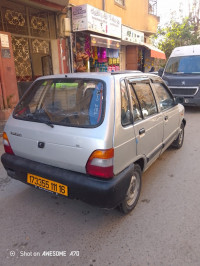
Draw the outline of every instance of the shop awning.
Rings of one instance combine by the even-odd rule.
[[[144,43],[142,45],[149,49],[150,51],[150,55],[152,58],[165,59],[166,61],[166,57],[165,53],[152,45]]]
[[[92,34],[90,34],[91,40],[91,46],[105,47],[106,48],[120,49],[120,45],[121,41],[119,40],[109,38],[96,35]]]

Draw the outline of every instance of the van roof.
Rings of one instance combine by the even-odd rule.
[[[177,47],[173,50],[170,56],[171,57],[183,56],[196,55],[200,55],[200,45],[188,45],[190,46],[185,46]]]

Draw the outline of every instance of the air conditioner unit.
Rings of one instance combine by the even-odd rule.
[[[70,36],[71,30],[71,22],[70,18],[63,18],[62,24],[63,34],[65,36]]]
[[[71,30],[71,23],[70,18],[66,18],[66,14],[60,14],[58,20],[59,18],[59,37],[63,37],[70,36]]]

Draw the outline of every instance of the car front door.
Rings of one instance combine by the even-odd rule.
[[[164,125],[163,146],[163,150],[165,150],[172,142],[174,138],[178,135],[179,127],[179,109],[178,105],[175,105],[174,99],[168,88],[163,83],[159,82],[154,82],[153,86],[156,92],[158,105],[163,117]]]

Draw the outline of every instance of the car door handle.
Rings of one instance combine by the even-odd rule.
[[[164,119],[166,122],[168,120],[168,116],[165,116]]]
[[[139,130],[139,135],[141,135],[145,133],[145,129],[143,128]]]

